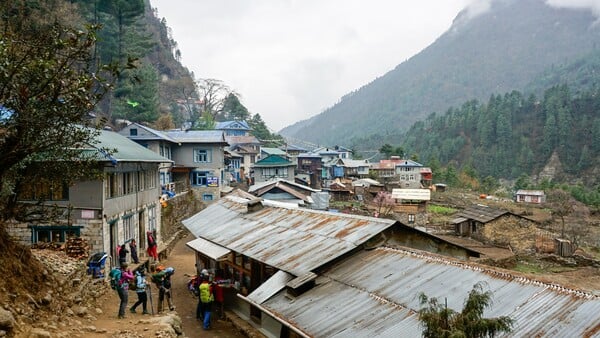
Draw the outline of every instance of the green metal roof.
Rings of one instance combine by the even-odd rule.
[[[254,164],[254,167],[267,167],[286,166],[291,166],[295,165],[291,162],[280,156],[275,155],[271,155],[267,157],[258,161]]]
[[[117,161],[126,162],[172,162],[172,161],[162,156],[115,132],[105,130],[101,130],[96,139],[97,142],[93,144],[91,148],[84,149],[84,152],[88,154],[92,153],[101,161],[105,160],[113,162]],[[102,148],[109,149],[110,155],[101,150]]]

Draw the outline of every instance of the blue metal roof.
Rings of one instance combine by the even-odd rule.
[[[222,131],[216,130],[184,130],[182,131],[179,130],[175,131],[167,131],[166,134],[177,142],[182,143],[221,143],[226,144],[226,142]]]

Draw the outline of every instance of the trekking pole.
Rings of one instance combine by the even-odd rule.
[[[152,298],[152,294],[151,287],[148,283],[147,288],[147,290],[149,294],[150,303],[151,313],[153,316],[154,314],[153,303]]]

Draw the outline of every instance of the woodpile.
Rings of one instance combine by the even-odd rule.
[[[48,250],[61,251],[64,249],[64,245],[62,243],[58,242],[37,242],[32,245],[32,249],[44,249]]]
[[[79,259],[88,258],[89,254],[89,246],[86,240],[82,238],[78,237],[70,237],[65,244],[65,251],[66,255],[70,257]]]

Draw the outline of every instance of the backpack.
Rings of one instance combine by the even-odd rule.
[[[121,287],[121,279],[122,273],[120,269],[118,268],[114,268],[110,271],[109,275],[110,279],[110,285],[113,290],[117,290],[116,289]]]
[[[163,277],[164,279],[165,273],[163,272],[158,272],[160,273],[153,274],[151,277],[153,283],[157,284],[157,286],[161,286],[161,285],[163,281]]]

